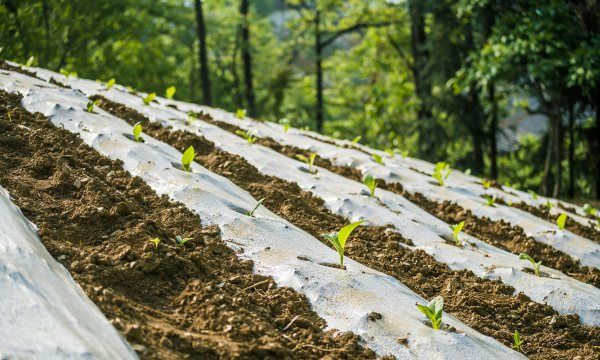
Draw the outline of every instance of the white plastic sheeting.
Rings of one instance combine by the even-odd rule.
[[[110,158],[123,160],[124,168],[134,175],[140,177],[156,191],[184,204],[199,215],[204,224],[215,224],[220,227],[222,238],[233,248],[241,251],[240,256],[253,260],[257,273],[272,276],[280,286],[290,286],[306,295],[317,313],[326,320],[329,326],[344,331],[351,331],[361,336],[369,347],[380,355],[393,354],[399,358],[446,359],[525,358],[490,338],[476,332],[450,316],[445,315],[445,322],[455,327],[457,332],[435,331],[430,328],[414,305],[425,301],[395,279],[347,259],[345,272],[319,263],[337,261],[337,253],[311,236],[261,207],[257,210],[255,219],[242,214],[257,203],[250,195],[227,180],[194,163],[190,174],[176,169],[171,163],[180,161],[182,155],[170,146],[144,135],[145,143],[135,143],[123,135],[131,133],[131,126],[99,109],[96,115],[85,111],[87,99],[77,91],[63,89],[20,74],[0,71],[0,86],[7,91],[22,93],[23,106],[30,111],[38,111],[49,117],[54,124],[80,135],[83,141]],[[367,315],[372,312],[380,313],[383,319],[373,322],[368,320]],[[406,345],[399,344],[398,338],[408,339]],[[306,257],[308,261],[298,259]]]
[[[137,359],[136,355],[109,322],[78,286],[64,268],[52,258],[38,238],[34,225],[30,223],[10,200],[8,192],[0,186],[0,358],[39,359]]]
[[[487,194],[513,202],[523,201],[534,206],[546,203],[540,196],[536,201],[528,194],[510,188],[507,192],[494,188],[486,189],[474,182],[481,180],[457,171],[453,172],[447,181],[445,188],[432,183],[432,178],[412,169],[431,174],[435,165],[420,160],[398,156],[391,158],[387,153],[374,151],[383,158],[384,165],[379,164],[368,155],[358,150],[340,147],[314,139],[317,135],[305,136],[303,132],[291,128],[286,134],[278,124],[254,121],[249,119],[240,120],[232,114],[221,110],[188,103],[169,101],[162,98],[161,102],[174,104],[183,111],[205,112],[217,119],[251,131],[257,137],[269,137],[284,145],[288,145],[311,151],[339,166],[350,166],[360,170],[364,175],[369,174],[388,183],[400,182],[408,192],[420,192],[427,198],[434,201],[442,202],[446,200],[457,203],[464,208],[472,211],[475,216],[488,217],[493,221],[504,220],[515,226],[521,226],[527,235],[542,243],[549,245],[567,254],[580,261],[582,265],[600,268],[600,244],[565,230],[558,230],[556,224],[550,223],[527,212],[508,206],[498,204],[494,207],[486,206],[482,195]],[[591,220],[568,213],[568,216],[587,225]],[[551,211],[556,214],[564,211],[555,206]],[[582,212],[580,208],[570,205]],[[558,200],[552,200],[555,204]]]
[[[199,133],[224,151],[241,156],[263,173],[296,183],[324,200],[326,205],[332,212],[354,221],[362,217],[374,225],[392,225],[405,237],[412,240],[417,247],[432,255],[439,261],[457,270],[467,269],[484,278],[499,279],[539,302],[548,304],[563,314],[578,314],[584,324],[600,325],[600,289],[578,281],[550,268],[542,267],[544,276],[539,277],[521,270],[531,265],[512,254],[467,235],[462,235],[473,246],[459,247],[449,244],[441,236],[449,237],[451,233],[448,225],[415,205],[400,195],[382,190],[377,191],[377,200],[368,197],[363,185],[321,168],[317,177],[300,170],[304,165],[272,150],[255,144],[248,144],[245,140],[218,127],[198,120],[186,126],[187,114],[164,105],[153,103],[149,106],[145,105],[140,97],[123,91],[119,87],[106,91],[102,85],[88,80],[62,77],[61,80],[89,95],[100,94],[115,102],[123,104],[145,115],[153,121],[160,121],[163,125]],[[224,114],[218,114],[220,119]],[[344,150],[334,148],[339,152]]]

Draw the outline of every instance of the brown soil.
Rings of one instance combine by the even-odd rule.
[[[600,329],[580,325],[577,315],[562,316],[548,306],[534,302],[523,294],[513,295],[514,289],[497,281],[478,278],[470,271],[453,271],[443,264],[437,262],[422,250],[412,251],[401,246],[412,242],[382,227],[371,227],[363,226],[356,229],[346,248],[346,255],[368,266],[395,277],[425,298],[431,298],[438,295],[444,296],[446,310],[473,328],[510,346],[514,330],[519,330],[526,340],[524,350],[528,356],[537,359],[574,358],[578,356],[582,359],[597,359],[600,355]],[[266,198],[264,205],[270,210],[325,242],[319,235],[346,225],[346,220],[330,212],[325,207],[323,201],[300,189],[298,185],[262,174],[241,157],[220,151],[209,141],[195,134],[162,128],[159,124],[149,123],[146,117],[124,106],[100,98],[100,107],[132,123],[139,121],[143,123],[145,133],[182,150],[192,145],[201,152],[195,160],[215,173],[225,176],[257,198]]]
[[[404,196],[412,202],[443,221],[450,224],[455,224],[461,221],[465,221],[464,232],[481,240],[515,254],[526,253],[538,261],[542,261],[545,266],[551,267],[576,278],[581,281],[600,287],[600,269],[580,265],[579,261],[575,260],[570,256],[550,246],[536,241],[526,235],[521,227],[514,226],[504,221],[493,221],[487,217],[482,218],[473,215],[471,211],[466,210],[455,203],[447,202],[442,203],[430,201],[420,193],[411,193],[404,191],[400,183],[391,183],[387,184],[381,180],[377,180],[379,188],[385,189]],[[315,160],[315,165],[322,167],[345,177],[362,182],[362,172],[349,166],[334,166],[331,161],[317,156]],[[294,147],[283,145],[270,138],[257,138],[256,143],[270,148],[289,157],[294,158],[296,154],[302,154],[308,157],[308,151]],[[239,129],[237,126],[213,119],[203,114],[198,114],[201,118],[233,133]]]
[[[323,332],[325,322],[312,311],[306,298],[289,288],[277,287],[272,279],[253,274],[251,262],[239,260],[236,254],[219,238],[219,229],[215,227],[201,227],[199,218],[182,205],[158,196],[141,179],[130,176],[119,163],[103,157],[80,141],[79,137],[53,126],[42,114],[30,114],[21,107],[19,96],[0,92],[0,184],[8,190],[27,218],[38,226],[41,240],[52,255],[68,269],[76,281],[144,359],[218,359],[227,358],[250,359],[350,359],[374,358],[373,352],[359,345],[357,336],[347,333]],[[172,239],[178,236],[193,238],[183,246],[177,246]],[[162,240],[157,248],[148,241],[156,237]]]
[[[600,244],[600,231],[596,230],[593,226],[588,226],[581,224],[569,217],[568,217],[564,228],[578,235],[583,237],[594,241]],[[548,221],[552,223],[556,223],[558,215],[553,215],[549,213],[548,209],[542,206],[536,207],[529,205],[523,202],[518,203],[513,203],[512,206],[528,212],[536,216]]]

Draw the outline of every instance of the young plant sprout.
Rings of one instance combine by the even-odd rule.
[[[386,148],[384,151],[393,158],[395,157],[395,153],[393,149],[390,148]]]
[[[287,133],[289,129],[291,124],[289,120],[290,119],[284,118],[279,121],[279,124],[283,125],[284,133]]]
[[[193,162],[195,155],[195,151],[192,145],[186,149],[186,150],[183,154],[181,162],[183,167],[185,171],[190,172],[191,170],[191,163]]]
[[[549,212],[553,207],[554,205],[549,199],[547,200],[545,205]]]
[[[460,238],[459,239],[459,234],[463,228],[465,224],[465,221],[461,221],[461,222],[455,225],[450,225],[450,227],[453,233],[453,238],[456,244],[456,245],[460,246],[462,244]]]
[[[513,335],[513,344],[512,348],[519,352],[521,352],[521,345],[522,345],[524,341],[521,337],[519,332],[516,329]]]
[[[482,184],[485,189],[489,189],[491,187],[492,183],[490,180],[486,179],[485,178],[482,182]]]
[[[106,85],[106,90],[110,90],[114,85],[116,82],[117,81],[113,78],[111,78],[111,79],[107,81],[105,87]]]
[[[135,141],[138,142],[143,142],[143,138],[140,136],[142,132],[142,127],[141,122],[137,122],[134,126],[132,130],[133,136]]]
[[[176,87],[174,86],[170,86],[166,89],[165,94],[166,98],[171,100],[176,92]]]
[[[158,246],[161,241],[157,236],[156,238],[149,240],[149,242],[154,244],[156,249],[157,247],[158,249]]]
[[[70,72],[65,69],[61,68],[60,70],[60,74],[64,75],[67,79],[70,77],[77,77],[77,72]]]
[[[536,194],[533,190],[528,190],[528,192],[532,197],[535,200],[539,199],[538,198],[537,192]]]
[[[374,197],[374,194],[377,186],[377,182],[371,175],[367,175],[364,179],[363,182],[368,188],[370,192],[370,197]]]
[[[583,209],[584,213],[588,215],[589,216],[597,216],[598,211],[599,210],[589,204],[585,203],[587,204],[584,204]]]
[[[352,143],[356,144],[363,138],[361,137],[363,136],[360,135],[356,136],[356,137],[352,139]]]
[[[244,131],[240,129],[238,129],[234,132],[238,135],[242,137],[250,144],[254,143],[257,139],[257,138],[252,135],[249,130]]]
[[[496,199],[495,196],[487,195],[488,194],[482,196],[486,199],[486,205],[492,207],[494,207],[495,199]]]
[[[344,264],[344,255],[345,245],[349,237],[355,228],[362,224],[366,220],[362,220],[349,224],[341,228],[339,232],[334,232],[326,234],[322,234],[321,236],[328,240],[334,247],[338,252],[340,259],[340,265],[342,269],[345,269]]]
[[[246,110],[244,109],[237,109],[236,113],[236,117],[240,119],[244,119],[246,116]]]
[[[419,310],[431,321],[432,327],[435,331],[441,329],[443,312],[444,301],[441,296],[437,296],[430,301],[427,305],[416,304]]]
[[[143,101],[145,105],[150,105],[151,102],[155,99],[156,95],[156,93],[148,93],[147,96],[143,98]]]
[[[175,241],[178,247],[183,247],[185,244],[187,242],[193,239],[194,238],[183,238],[179,236],[176,236],[175,239]]]
[[[265,199],[266,198],[261,198],[256,204],[252,210],[245,213],[245,215],[252,217],[254,216],[254,212],[261,206]]]
[[[308,172],[313,174],[317,172],[314,168],[314,161],[316,157],[316,153],[310,153],[308,158],[305,156],[301,154],[297,154],[296,157],[297,158],[301,161],[305,162],[308,166]]]
[[[86,108],[87,112],[92,113],[93,113],[94,108],[95,104],[95,102],[91,101],[89,101],[86,106]]]
[[[31,67],[33,65],[35,58],[34,56],[31,56],[27,61],[25,65],[27,67]]]
[[[379,164],[384,165],[384,164],[383,160],[381,156],[377,154],[372,154],[372,156],[373,160]]]
[[[191,124],[192,122],[196,120],[195,113],[193,111],[189,111],[187,114],[187,124]]]
[[[556,223],[557,225],[560,230],[563,230],[565,227],[566,222],[567,218],[567,214],[563,213],[557,218]]]
[[[445,180],[449,177],[452,172],[450,165],[444,162],[440,162],[436,163],[432,177],[437,181],[440,186],[444,186],[445,184]]]
[[[530,261],[534,268],[534,271],[536,276],[540,276],[539,270],[542,263],[541,261],[537,262],[529,255],[525,253],[520,253],[519,255],[519,259],[522,260],[526,260]]]
[[[470,175],[472,171],[471,170],[470,168],[467,168],[464,172],[465,175]]]

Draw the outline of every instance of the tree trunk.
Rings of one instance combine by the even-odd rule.
[[[548,140],[547,144],[546,155],[544,163],[544,167],[542,179],[540,186],[540,193],[547,197],[548,194],[550,173],[551,169],[552,151],[554,147],[554,132],[553,121],[550,116],[548,119]]]
[[[42,9],[44,28],[45,41],[43,62],[39,65],[47,68],[50,57],[50,33],[49,12],[49,8],[47,0],[42,0]]]
[[[489,97],[488,99],[491,105],[491,110],[490,117],[491,117],[489,133],[490,151],[490,158],[491,176],[494,180],[498,178],[497,155],[497,139],[496,141],[498,122],[498,110],[497,103],[495,95],[495,85],[491,82],[489,89]]]
[[[317,100],[316,109],[316,129],[319,133],[323,131],[323,124],[324,120],[323,117],[324,111],[323,88],[322,54],[323,49],[321,43],[320,20],[320,15],[319,11],[316,11],[315,18],[315,52],[316,58],[315,62],[316,70],[316,102]]]
[[[596,92],[595,106],[596,114],[596,119],[595,130],[596,134],[595,139],[595,144],[596,154],[600,153],[600,90]],[[600,156],[596,155],[596,173],[595,177],[596,183],[596,198],[600,200]]]
[[[196,24],[197,35],[199,42],[200,77],[202,85],[203,99],[204,104],[209,106],[212,105],[210,86],[210,78],[207,57],[206,34],[202,4],[202,0],[195,0]]]
[[[256,110],[255,101],[255,96],[253,88],[253,82],[251,58],[250,47],[249,22],[248,18],[249,4],[249,0],[241,0],[240,10],[240,14],[242,18],[241,35],[242,40],[241,51],[244,69],[244,74],[247,108],[249,116],[254,117],[258,115]]]
[[[554,175],[554,185],[553,189],[552,196],[556,198],[559,196],[562,180],[562,159],[563,145],[562,124],[560,112],[558,108],[554,116],[554,133],[555,131],[554,157],[555,170]]]
[[[574,161],[575,163],[574,156],[574,105],[569,105],[568,121],[569,141],[568,158],[569,176],[568,193],[568,197],[572,199],[575,195],[575,188],[574,181],[575,177],[574,172]]]

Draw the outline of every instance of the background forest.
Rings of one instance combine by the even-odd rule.
[[[233,110],[246,109],[249,116],[271,121],[287,120],[295,127],[305,127],[338,137],[432,161],[448,161],[453,167],[524,189],[567,198],[598,198],[600,194],[600,3],[595,0],[510,0],[387,0],[161,0],[0,0],[0,57],[24,63],[33,56],[33,65],[77,73],[82,77],[104,80],[115,78],[117,82],[144,91],[162,94],[168,86],[176,86],[175,98]]]

